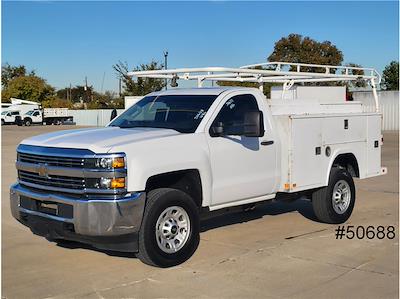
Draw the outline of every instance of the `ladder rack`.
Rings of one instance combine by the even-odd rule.
[[[381,81],[381,76],[375,69],[349,66],[337,66],[299,63],[279,62],[267,62],[258,64],[246,65],[238,68],[220,67],[184,68],[161,70],[139,71],[129,72],[128,75],[138,77],[164,79],[170,79],[172,86],[177,86],[176,80],[193,80],[197,81],[197,86],[202,87],[204,81],[250,82],[258,84],[261,91],[263,90],[263,83],[279,83],[283,84],[282,99],[285,91],[290,89],[295,83],[328,82],[354,81],[361,80],[369,83],[372,88],[375,101],[375,110],[379,113],[379,103],[376,88]]]

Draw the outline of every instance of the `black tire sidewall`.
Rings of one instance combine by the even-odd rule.
[[[162,194],[157,200],[157,204],[153,204],[145,213],[145,218],[142,225],[141,232],[145,237],[141,239],[147,254],[153,263],[161,267],[169,267],[182,263],[191,257],[198,247],[199,241],[199,228],[200,228],[198,211],[196,206],[191,198],[183,192],[178,190],[172,190]],[[156,223],[159,217],[164,210],[172,206],[177,206],[183,208],[189,216],[191,228],[189,237],[184,247],[177,252],[172,254],[166,253],[160,249],[157,243],[155,230],[156,228]]]
[[[32,123],[30,119],[25,119],[24,123],[26,127],[27,126],[30,126]]]
[[[351,215],[354,208],[356,194],[354,182],[351,175],[346,169],[340,168],[334,168],[330,176],[329,183],[326,196],[328,211],[329,214],[334,223],[343,223],[348,220]],[[350,187],[351,193],[351,198],[349,206],[343,214],[339,214],[334,210],[332,201],[333,191],[335,184],[341,180],[346,181]]]

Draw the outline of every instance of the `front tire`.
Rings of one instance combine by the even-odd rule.
[[[24,125],[27,126],[31,126],[32,124],[32,123],[31,119],[28,118],[24,120]]]
[[[329,183],[326,187],[319,189],[312,194],[312,203],[315,215],[319,221],[326,223],[335,224],[344,223],[351,215],[354,207],[356,194],[355,191],[355,187],[353,179],[349,172],[345,169],[340,167],[333,167],[330,174]]]
[[[196,250],[198,246],[200,238],[199,233],[199,216],[198,209],[191,197],[185,193],[179,190],[168,188],[161,188],[153,190],[148,193],[144,215],[141,228],[139,234],[139,251],[138,256],[142,262],[150,265],[162,267],[171,267],[182,263],[191,257]]]

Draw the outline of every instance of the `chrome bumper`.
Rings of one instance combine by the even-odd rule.
[[[83,200],[56,194],[31,190],[17,183],[11,186],[10,191],[10,200],[11,210],[13,217],[20,221],[22,213],[35,216],[39,216],[48,219],[73,224],[75,233],[84,236],[115,236],[139,232],[144,210],[146,196],[144,192],[133,193],[120,199],[111,200],[107,199],[103,200],[98,199],[94,200]],[[21,195],[37,201],[45,202],[60,203],[73,206],[73,218],[65,218],[24,208],[20,204]]]

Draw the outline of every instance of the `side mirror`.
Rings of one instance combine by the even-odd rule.
[[[216,122],[218,123],[211,128],[212,136],[213,137],[219,137],[223,136],[224,132],[224,127],[222,122]]]
[[[264,132],[263,115],[262,111],[250,111],[245,114],[244,123],[244,136],[249,137],[260,137],[264,136]]]

